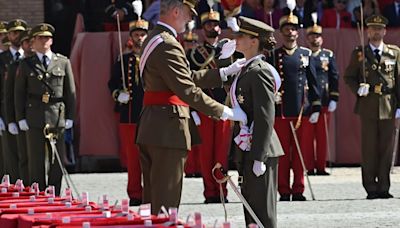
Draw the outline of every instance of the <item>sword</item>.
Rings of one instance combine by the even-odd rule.
[[[220,184],[227,182],[233,190],[246,209],[249,213],[258,226],[260,228],[264,228],[263,224],[261,222],[244,197],[239,191],[237,186],[235,185],[231,179],[231,176],[225,174],[225,171],[220,163],[216,163],[212,170],[212,175],[216,182]],[[222,178],[217,178],[215,175],[215,171],[218,170],[222,173],[224,177]],[[225,214],[225,221],[227,221],[227,214],[226,209],[224,206]]]
[[[56,146],[58,135],[57,135],[54,133],[50,132],[50,125],[48,124],[46,124],[43,130],[44,135],[47,140],[49,141],[51,147],[52,155],[53,153],[56,157],[58,163],[65,179],[68,188],[71,188],[71,185],[75,193],[77,197],[78,195],[78,199],[80,199],[79,193],[75,185],[70,176],[65,168],[63,164]]]
[[[395,122],[394,142],[393,151],[392,159],[391,170],[391,174],[395,173],[394,172],[394,167],[396,162],[397,156],[398,147],[399,137],[400,120],[398,119],[396,119]]]
[[[325,128],[326,140],[327,150],[328,158],[328,162],[330,167],[330,171],[332,175],[332,165],[331,160],[332,160],[330,151],[329,134],[328,125],[327,116],[325,112],[324,115],[324,120]]]
[[[121,76],[122,84],[124,93],[125,91],[126,93],[127,89],[125,79],[124,61],[123,58],[122,44],[121,37],[121,29],[120,24],[119,15],[117,12],[117,22],[118,36],[119,52],[120,58]]]
[[[303,168],[304,173],[306,177],[307,181],[311,194],[312,200],[315,200],[315,198],[309,178],[307,171],[302,154],[298,139],[296,134],[294,124],[293,126],[293,121],[290,121],[290,125],[291,129],[295,142],[298,154],[300,158],[301,163]]]

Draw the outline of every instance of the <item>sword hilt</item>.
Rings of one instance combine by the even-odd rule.
[[[217,162],[213,168],[212,171],[212,175],[216,182],[220,184],[223,183],[227,182],[227,181],[230,177],[227,173],[227,172],[223,167],[221,163]],[[222,176],[222,178],[218,178],[217,175],[220,176]],[[217,173],[215,172],[218,171]]]

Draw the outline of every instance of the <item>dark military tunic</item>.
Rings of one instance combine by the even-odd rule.
[[[108,86],[116,102],[115,107],[116,112],[120,113],[120,123],[137,123],[140,113],[142,109],[143,97],[144,93],[140,77],[138,68],[139,62],[139,57],[134,55],[132,52],[127,54],[123,55],[123,62],[124,64],[126,89],[127,89],[131,96],[130,101],[126,104],[119,103],[117,99],[120,91],[124,89],[122,85],[121,70],[121,64],[119,60],[116,64],[115,62],[113,73],[108,83]]]
[[[74,120],[76,103],[76,99],[74,79],[70,62],[65,56],[53,53],[47,70],[40,60],[37,54],[26,58],[21,61],[15,84],[15,104],[16,120],[18,121],[26,119],[29,129],[26,133],[27,137],[29,171],[31,182],[38,182],[41,189],[44,189],[46,185],[45,172],[45,140],[43,130],[47,123],[51,130],[58,134],[57,150],[63,158],[64,150],[64,131],[66,119]],[[61,185],[62,173],[59,165],[56,161],[49,166],[47,185],[55,185],[57,195],[59,194]],[[51,152],[49,156],[51,161],[52,157]]]

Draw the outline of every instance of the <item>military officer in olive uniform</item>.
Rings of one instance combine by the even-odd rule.
[[[283,45],[277,49],[274,50],[275,62],[271,61],[279,73],[282,79],[282,85],[280,89],[276,94],[276,101],[275,112],[276,116],[275,123],[275,129],[278,135],[285,153],[279,160],[278,185],[278,190],[281,196],[280,201],[289,201],[292,194],[292,201],[303,201],[307,199],[303,196],[304,188],[304,172],[291,129],[290,123],[298,128],[296,134],[300,142],[304,134],[304,128],[302,123],[309,121],[315,123],[317,122],[321,105],[317,85],[315,67],[310,59],[311,55],[311,50],[297,45],[298,31],[299,25],[297,16],[292,14],[284,16],[280,19],[280,31],[282,35]],[[293,169],[294,177],[292,187],[290,184],[290,169]]]
[[[393,145],[393,133],[396,119],[400,118],[400,87],[396,84],[400,79],[400,49],[395,45],[386,44],[382,41],[386,33],[386,26],[388,21],[385,17],[378,15],[373,15],[366,19],[367,31],[369,43],[363,48],[358,47],[353,51],[350,62],[344,74],[344,80],[351,90],[357,97],[355,108],[355,113],[360,116],[362,137],[361,135],[361,150],[362,159],[361,163],[362,173],[362,180],[363,186],[367,193],[367,199],[383,198],[384,199],[394,197],[389,193],[390,183],[390,171],[392,159]],[[365,72],[363,72],[363,61],[365,65]],[[366,52],[363,57],[363,50]]]
[[[197,147],[193,148],[192,153],[198,153],[200,160],[204,189],[203,194],[205,198],[205,203],[220,203],[221,201],[219,184],[214,179],[210,171],[218,161],[227,170],[228,152],[230,145],[231,130],[230,121],[216,120],[194,110],[192,110],[191,114],[199,130],[201,140],[201,144]],[[220,16],[218,12],[213,10],[202,14],[200,18],[205,39],[204,43],[192,49],[187,57],[190,63],[191,70],[213,69],[229,65],[233,62],[233,55],[230,58],[219,60],[221,49],[217,47],[219,40],[219,36],[221,32],[220,23]],[[205,93],[220,103],[224,105],[227,95],[225,88],[221,86],[222,87],[204,90]],[[226,199],[227,193],[226,183],[222,185],[223,193]]]
[[[273,34],[274,29],[266,24],[256,20],[244,17],[239,17],[240,25],[239,31],[236,35],[237,47],[237,51],[243,53],[247,61],[241,72],[234,80],[231,89],[231,97],[233,106],[239,105],[247,115],[248,119],[247,125],[235,124],[234,136],[243,133],[243,129],[251,129],[248,131],[251,136],[247,142],[239,142],[236,148],[236,160],[238,163],[238,170],[243,176],[243,181],[241,187],[241,191],[255,213],[265,227],[277,227],[277,212],[276,208],[277,194],[278,161],[280,156],[284,154],[278,137],[274,129],[275,109],[275,98],[274,94],[280,85],[280,77],[274,68],[265,61],[265,57],[262,53],[266,50],[272,50],[276,43]],[[255,222],[247,211],[245,210],[246,225]],[[247,148],[239,148],[244,143],[249,144]]]
[[[144,106],[139,120],[136,141],[140,150],[140,161],[143,174],[144,184],[143,203],[151,203],[151,213],[156,215],[163,204],[167,208],[179,206],[181,195],[184,164],[192,143],[196,139],[195,135],[196,127],[190,124],[191,120],[189,106],[207,115],[223,120],[227,119],[246,122],[247,118],[242,110],[229,108],[217,102],[204,93],[199,87],[212,88],[221,86],[228,76],[239,71],[244,60],[238,60],[230,66],[218,69],[191,71],[183,48],[177,39],[178,33],[184,33],[186,24],[192,19],[192,14],[196,14],[195,8],[196,0],[162,0],[160,6],[160,20],[144,43],[139,66],[144,85]]]
[[[320,117],[317,123],[312,124],[307,121],[303,123],[306,127],[303,139],[302,140],[302,151],[304,155],[304,161],[309,175],[329,175],[329,173],[325,171],[327,154],[327,136],[326,132],[328,131],[330,114],[336,110],[339,95],[338,88],[338,81],[339,77],[334,54],[331,50],[322,47],[323,40],[322,37],[322,27],[316,24],[315,24],[307,29],[307,40],[312,53],[311,60],[315,63],[314,65],[316,70],[318,90],[321,96],[322,108],[321,107]],[[314,139],[316,145],[314,150]]]
[[[6,115],[5,108],[6,99],[5,92],[5,83],[8,77],[8,69],[10,65],[24,56],[24,51],[21,47],[20,37],[21,33],[27,28],[27,23],[21,19],[17,19],[8,22],[7,27],[8,34],[7,35],[11,43],[11,45],[8,50],[5,51],[0,54],[0,71],[1,79],[0,77],[1,92],[0,96],[1,116],[1,122],[5,121],[3,125],[5,126],[10,124],[13,129],[17,129],[16,123],[7,123],[5,120]],[[3,154],[4,159],[3,164],[5,169],[5,173],[9,174],[11,182],[15,182],[20,176],[18,165],[19,156],[18,156],[16,136],[15,132],[11,133],[5,129],[1,129],[3,132],[2,138]],[[7,97],[11,100],[13,98]]]
[[[14,61],[8,68],[7,78],[5,80],[4,94],[5,98],[5,118],[8,128],[8,132],[16,136],[17,144],[18,160],[19,178],[23,181],[25,185],[30,185],[29,177],[28,164],[28,158],[26,144],[26,135],[24,131],[19,131],[16,119],[15,112],[14,92],[15,82],[16,73],[20,63],[21,57],[20,60]],[[23,58],[27,57],[32,56],[33,53],[31,45],[30,36],[30,28],[21,33],[20,37],[21,47],[24,52]]]
[[[133,43],[132,52],[123,55],[124,71],[123,75],[121,71],[121,60],[117,61],[114,66],[114,72],[108,83],[108,85],[113,97],[116,102],[115,111],[119,113],[119,131],[121,158],[126,163],[128,172],[128,182],[127,191],[130,198],[130,206],[137,206],[141,204],[142,200],[142,182],[138,148],[134,143],[133,139],[135,138],[136,126],[142,107],[144,93],[139,73],[139,55],[143,42],[147,36],[149,22],[142,20],[138,20],[130,23],[130,36]],[[126,77],[123,82],[122,77]]]
[[[56,194],[59,195],[60,191],[62,176],[61,168],[51,149],[46,141],[44,133],[45,125],[49,126],[48,131],[55,133],[58,137],[58,141],[56,145],[61,158],[63,157],[65,151],[64,136],[64,129],[68,129],[72,127],[75,113],[75,104],[76,100],[74,79],[69,59],[67,57],[51,52],[52,38],[55,31],[53,26],[45,23],[41,23],[32,28],[31,35],[33,38],[33,47],[36,52],[35,54],[22,60],[15,81],[15,111],[20,130],[26,131],[28,154],[28,168],[31,182],[38,182],[42,190],[48,185],[54,185],[56,190]],[[46,174],[49,176],[46,181]]]

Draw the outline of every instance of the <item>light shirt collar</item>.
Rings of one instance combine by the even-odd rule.
[[[370,43],[369,44],[372,51],[373,52],[375,52],[375,49],[378,49],[379,51],[379,55],[382,55],[383,49],[383,45],[384,47],[383,42],[380,42],[382,43],[378,46],[380,47],[376,47]]]
[[[253,61],[259,58],[261,58],[266,57],[262,54],[258,54],[260,55],[257,55],[251,58],[244,63],[244,67],[245,67]]]
[[[24,52],[22,48],[21,48],[18,50],[17,50],[10,46],[9,49],[14,59],[15,59],[15,55],[18,51],[20,53],[20,57],[18,58],[22,58],[24,56]]]
[[[53,54],[50,50],[48,51],[44,54],[39,52],[36,52],[36,54],[40,61],[42,61],[43,55],[45,55],[49,58],[47,58],[48,66],[52,58],[52,54]]]
[[[175,29],[166,23],[159,21],[158,20],[157,24],[161,25],[167,28],[173,33],[175,37],[177,37],[177,33]]]

